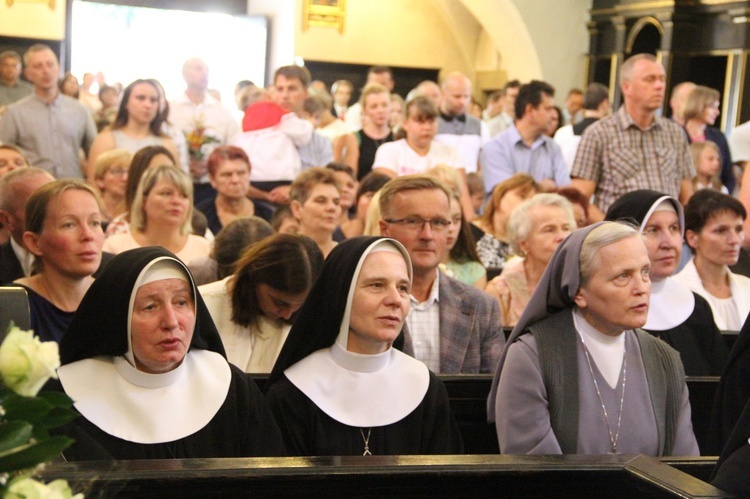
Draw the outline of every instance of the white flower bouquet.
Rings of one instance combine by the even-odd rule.
[[[77,416],[71,408],[72,400],[61,392],[38,392],[50,378],[57,378],[55,370],[60,364],[57,344],[53,342],[40,342],[31,331],[23,331],[11,324],[4,340],[0,346],[0,485],[3,498],[80,498],[81,494],[74,496],[65,480],[57,480],[47,485],[31,479],[37,466],[56,457],[74,441],[64,436],[50,436],[49,430],[66,423]]]

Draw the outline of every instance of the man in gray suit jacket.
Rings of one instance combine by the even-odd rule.
[[[415,357],[424,362],[434,373],[493,373],[504,345],[499,306],[489,295],[440,272],[438,266],[447,250],[447,230],[450,223],[450,191],[439,179],[425,175],[409,175],[390,180],[381,191],[380,198],[381,219],[380,228],[383,235],[398,240],[406,247],[412,260],[414,274],[411,292],[411,308],[405,324],[405,350],[413,349]]]

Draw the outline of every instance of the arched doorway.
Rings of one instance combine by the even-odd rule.
[[[663,32],[663,28],[661,24],[658,20],[652,17],[645,17],[637,20],[631,28],[628,37],[625,50],[625,57],[635,54],[642,53],[649,53],[655,55],[661,47]]]

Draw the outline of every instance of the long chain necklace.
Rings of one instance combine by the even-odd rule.
[[[598,398],[602,408],[611,444],[611,454],[617,454],[617,444],[619,440],[624,400],[626,377],[626,349],[623,343],[623,356],[622,379],[622,385],[621,396],[617,426],[614,436],[613,435],[609,421],[608,414],[600,392],[596,378],[594,374],[588,349],[582,336],[579,334],[584,351],[588,366],[595,388]]]
[[[359,428],[360,433],[364,442],[364,449],[363,456],[373,455],[372,454],[369,448],[369,443],[371,435],[372,428],[371,426],[368,430],[366,438],[362,428]]]

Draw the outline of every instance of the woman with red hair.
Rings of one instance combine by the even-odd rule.
[[[247,195],[250,184],[251,163],[244,150],[235,146],[221,146],[216,148],[208,158],[208,169],[211,185],[217,192],[215,199],[207,199],[195,206],[207,217],[209,229],[216,235],[225,226],[234,220],[252,216],[258,216],[269,221],[272,214],[265,206],[256,206]]]

